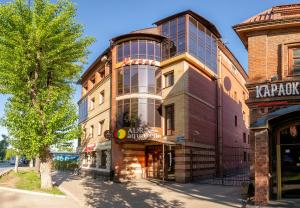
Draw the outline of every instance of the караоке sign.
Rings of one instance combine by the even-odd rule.
[[[286,96],[290,96],[299,95],[299,82],[285,82],[283,83],[276,83],[260,85],[256,86],[256,98],[264,98],[273,97]]]

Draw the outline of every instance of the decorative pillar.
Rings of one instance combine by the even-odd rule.
[[[255,159],[255,204],[258,205],[267,205],[269,201],[269,138],[268,129],[261,129],[255,131]]]

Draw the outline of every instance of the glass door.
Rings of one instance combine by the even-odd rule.
[[[289,126],[281,130],[279,134],[279,139],[277,139],[277,145],[276,151],[277,157],[277,185],[278,189],[277,194],[277,198],[280,199],[281,197],[286,198],[300,198],[300,135],[299,133],[300,129],[300,125],[289,125]]]

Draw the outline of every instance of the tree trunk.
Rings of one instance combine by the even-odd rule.
[[[18,170],[19,160],[19,156],[17,155],[16,154],[15,161],[15,166],[14,170],[17,174]]]
[[[47,148],[46,148],[43,153],[40,157],[40,167],[41,185],[41,189],[52,189],[52,178],[51,174],[52,166],[52,156],[49,149]]]
[[[35,159],[35,170],[38,174],[40,171],[40,159],[41,158],[37,157]]]
[[[31,159],[29,163],[29,167],[32,168],[33,168],[33,159]]]

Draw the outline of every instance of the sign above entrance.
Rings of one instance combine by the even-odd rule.
[[[161,139],[162,139],[162,134],[160,129],[159,128],[143,127],[139,127],[137,128],[121,128],[114,131],[110,133],[108,132],[105,133],[106,137],[114,138],[115,140],[119,142],[142,141],[150,140],[157,141]]]
[[[267,84],[256,86],[256,98],[265,98],[269,97],[286,96],[290,96],[299,95],[299,82],[286,82],[284,83],[277,83]]]

